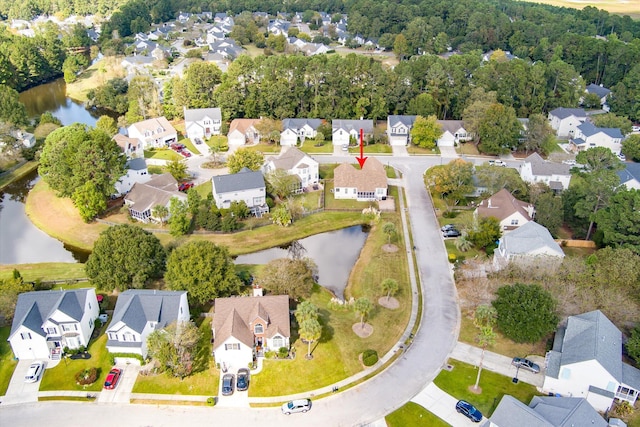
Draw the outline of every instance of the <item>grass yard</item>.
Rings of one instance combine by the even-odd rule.
[[[37,168],[39,163],[35,161],[31,161],[23,164],[16,168],[6,172],[0,174],[0,190],[2,190],[13,182],[27,175]]]
[[[398,427],[417,426],[419,425],[433,427],[446,427],[450,425],[418,404],[413,402],[408,402],[403,406],[385,417],[386,422],[388,427]]]
[[[144,158],[147,159],[165,160],[170,161],[180,160],[185,158],[173,150],[166,148],[161,148],[153,149],[144,150]]]
[[[9,343],[7,340],[11,329],[8,325],[7,327],[0,327],[0,396],[5,395],[12,376],[16,366],[17,366],[17,360],[15,359]]]
[[[467,143],[462,143],[457,146],[459,147],[456,147],[456,152],[457,150],[458,154],[465,155],[480,155],[480,153],[476,145],[472,142],[465,142]]]
[[[437,147],[433,149],[428,149],[416,146],[417,145],[410,144],[407,148],[408,153],[412,155],[436,155],[440,154],[439,150]]]
[[[104,84],[110,80],[116,78],[125,78],[124,68],[120,64],[122,60],[123,56],[106,56],[85,70],[81,74],[74,83],[66,84],[66,94],[71,98],[83,102],[87,102],[87,94],[89,90],[94,89]]]
[[[372,144],[370,145],[365,145],[363,150],[365,154],[392,154],[392,147],[387,144]],[[360,149],[359,145],[355,146],[350,146],[348,152],[351,154],[360,154]]]
[[[277,144],[270,144],[262,142],[255,145],[243,146],[242,149],[249,151],[256,151],[260,152],[264,154],[278,154],[281,150],[281,146]]]
[[[298,148],[302,151],[309,154],[329,154],[333,153],[333,146],[331,141],[326,141],[320,146],[316,146],[314,140],[307,140]]]
[[[194,187],[200,196],[204,199],[206,199],[211,193],[212,195],[212,184],[211,180],[207,180],[206,182],[195,187]]]
[[[78,263],[36,263],[33,264],[0,265],[0,280],[8,279],[13,277],[13,270],[17,269],[25,281],[31,281],[40,280],[44,281],[72,279],[86,278],[86,274],[84,270],[84,264]]]
[[[224,152],[228,151],[228,143],[227,136],[221,135],[216,135],[212,136],[207,140],[204,142],[211,148],[218,148],[220,152]]]
[[[469,387],[474,385],[477,377],[477,367],[451,359],[447,362],[454,367],[452,371],[442,370],[433,382],[441,389],[458,399],[464,399],[475,405],[488,418],[493,412],[504,394],[509,394],[527,405],[533,397],[538,394],[534,386],[521,382],[514,384],[512,378],[485,370],[482,371],[479,386],[483,389],[479,395],[469,391]]]
[[[377,202],[372,202],[364,201],[360,202],[354,199],[336,199],[333,192],[334,188],[334,184],[333,180],[326,180],[324,186],[325,208],[329,210],[333,209],[338,210],[349,210],[360,211],[372,205],[377,206]]]
[[[320,179],[333,179],[334,177],[334,170],[337,165],[338,164],[320,164],[319,167],[319,175]]]
[[[299,200],[302,205],[307,211],[311,211],[323,207],[319,205],[323,189],[322,190],[303,193],[294,197]]]

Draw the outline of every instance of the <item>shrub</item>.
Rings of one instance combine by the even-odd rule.
[[[206,399],[208,400],[206,401],[208,406],[214,406],[215,404],[215,399],[214,397],[210,397]]]
[[[92,384],[96,381],[98,376],[98,372],[96,368],[91,368],[85,369],[76,374],[76,380],[77,384],[84,385],[88,385]]]
[[[286,347],[280,347],[278,351],[278,357],[281,358],[287,358],[289,353],[289,349]]]
[[[457,216],[457,212],[455,211],[450,211],[448,210],[444,212],[443,215],[444,218],[455,218]]]
[[[364,365],[367,366],[373,366],[378,360],[378,356],[376,351],[371,349],[370,349],[363,351],[362,360]]]
[[[450,263],[455,263],[457,259],[457,258],[456,254],[452,253],[449,253],[448,255],[448,259]]]

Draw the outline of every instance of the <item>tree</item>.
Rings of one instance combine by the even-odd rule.
[[[355,301],[354,306],[354,310],[360,318],[361,328],[364,329],[364,319],[370,312],[373,308],[373,305],[369,299],[365,297],[360,297]]]
[[[636,325],[636,326],[631,332],[630,336],[625,344],[625,347],[627,351],[627,354],[637,362],[640,362],[640,325]]]
[[[216,86],[220,84],[222,79],[222,73],[220,69],[215,63],[198,61],[193,63],[186,69],[184,79],[186,92],[186,96],[188,103],[185,105],[189,108],[207,108],[213,106],[214,92]],[[178,112],[181,116],[182,111]]]
[[[476,167],[475,175],[479,186],[487,188],[487,193],[494,194],[504,188],[508,190],[511,194],[515,195],[526,196],[528,192],[527,185],[522,179],[516,169],[503,167],[484,166]]]
[[[604,114],[598,114],[594,115],[591,119],[594,125],[598,127],[605,128],[619,128],[623,135],[628,135],[632,130],[632,122],[628,118],[623,116],[619,116],[614,113],[608,113]]]
[[[177,323],[175,321],[163,329],[156,330],[147,337],[148,355],[159,362],[158,364],[161,370],[167,371],[172,375],[183,379],[192,373],[194,360],[198,352],[198,345],[201,337],[201,333],[196,325],[190,321]]]
[[[388,244],[390,244],[390,241],[392,237],[396,235],[397,231],[397,229],[394,223],[388,222],[383,225],[383,233],[387,235],[388,239]]]
[[[411,133],[411,139],[412,143],[420,147],[430,149],[435,148],[437,139],[442,135],[442,128],[438,122],[435,114],[427,117],[418,116],[415,121],[410,133]]]
[[[483,366],[484,357],[486,348],[494,345],[497,337],[493,329],[496,323],[497,317],[497,313],[494,307],[485,304],[481,304],[476,309],[474,315],[474,324],[479,331],[476,340],[482,349],[481,358],[478,367],[478,372],[475,384],[473,388],[478,391],[479,382]]]
[[[255,282],[271,293],[278,295],[288,295],[291,299],[296,300],[310,297],[317,272],[317,268],[311,259],[307,258],[303,259],[297,259],[281,258],[273,260],[266,264],[262,270],[256,275]]]
[[[165,206],[161,205],[157,205],[152,208],[151,213],[152,217],[160,222],[161,226],[165,226],[164,225],[169,214],[169,209]]]
[[[102,130],[108,135],[112,136],[118,133],[118,129],[116,121],[110,116],[103,115],[96,121],[96,128]]]
[[[624,188],[617,191],[609,200],[606,206],[596,213],[596,220],[598,232],[602,234],[602,244],[613,247],[618,247],[627,248],[640,255],[640,190],[634,189],[628,190]]]
[[[633,160],[635,162],[640,162],[640,134],[632,134],[627,137],[622,143],[622,152],[629,160]]]
[[[497,313],[497,326],[508,338],[520,343],[526,342],[531,343],[537,342],[554,331],[559,320],[556,311],[556,302],[550,293],[537,284],[528,285],[520,283],[512,285],[503,286],[498,289],[496,298],[492,303]]]
[[[170,234],[173,236],[181,236],[187,234],[191,227],[191,220],[188,215],[188,203],[180,200],[176,197],[172,197],[170,200],[169,211],[169,220]]]
[[[177,181],[181,181],[188,177],[188,168],[186,164],[183,160],[174,160],[166,164],[166,169]]]
[[[398,34],[395,39],[393,46],[393,50],[398,60],[402,61],[406,56],[410,54],[409,47],[406,37],[402,34]]]
[[[288,174],[287,172],[282,169],[276,169],[268,173],[265,176],[267,187],[267,191],[272,195],[281,199],[284,199],[291,195],[296,184],[299,183],[295,175]]]
[[[192,241],[177,247],[169,256],[167,262],[167,271],[165,275],[165,281],[171,290],[186,290],[191,301],[197,304],[204,304],[218,297],[225,297],[236,294],[240,288],[240,280],[236,274],[234,264],[226,247],[216,245],[208,241]]]
[[[500,224],[498,219],[490,216],[491,217],[481,217],[477,222],[475,226],[468,234],[469,239],[476,247],[483,248],[487,248],[496,244],[496,243],[502,234]]]
[[[19,273],[16,275],[17,270],[14,270],[14,277],[0,280],[0,317],[4,318],[6,322],[10,323],[14,315],[18,297],[20,293],[28,292],[33,290],[33,285],[29,283],[25,283]]]
[[[480,126],[482,121],[491,105],[497,102],[497,97],[496,93],[492,91],[487,92],[481,87],[479,88],[475,88],[471,93],[462,114],[463,124],[465,128],[470,134],[474,136],[476,142],[478,142]]]
[[[306,357],[308,360],[312,359],[311,350],[311,344],[321,338],[322,332],[322,327],[318,320],[314,318],[309,318],[304,320],[300,323],[299,330],[300,338],[308,343],[308,351]]]
[[[552,236],[556,236],[562,225],[562,201],[561,197],[557,196],[551,191],[541,194],[534,203],[536,214],[535,221],[548,229]]]
[[[275,143],[279,142],[280,130],[282,127],[282,123],[281,121],[268,118],[263,118],[255,123],[254,126],[259,135],[266,137],[270,143]]]
[[[71,197],[75,206],[76,206],[82,219],[87,223],[91,221],[99,214],[105,211],[107,207],[105,196],[99,192],[94,182],[89,181],[77,188]]]
[[[19,100],[19,95],[17,91],[4,84],[0,84],[0,122],[4,122],[14,126],[24,126],[28,124],[28,118],[25,106]]]
[[[296,321],[300,324],[304,321],[310,319],[318,319],[318,309],[310,300],[306,300],[297,305],[296,309],[295,314]]]
[[[605,147],[593,147],[578,153],[576,157],[576,162],[583,165],[586,172],[592,173],[593,172],[598,172],[605,170],[617,171],[623,169],[624,167],[619,160],[616,155],[611,152],[612,151]]]
[[[286,205],[281,203],[276,208],[271,211],[271,216],[273,223],[283,227],[287,227],[292,224],[293,221],[291,213],[288,209]]]
[[[546,154],[549,148],[550,142],[555,142],[555,136],[554,132],[545,116],[541,114],[532,114],[529,118],[524,135],[524,140],[522,147],[526,153],[533,152],[541,152]]]
[[[425,177],[426,184],[434,192],[440,194],[447,204],[448,210],[451,205],[455,205],[473,190],[473,164],[462,159],[454,159],[446,165],[433,167],[427,170]]]
[[[151,280],[162,276],[165,266],[166,253],[159,240],[152,234],[136,226],[124,224],[110,227],[101,233],[95,244],[92,252],[87,261],[85,268],[86,273],[91,282],[101,290],[110,291],[116,290],[123,291],[130,288],[141,288]]]
[[[381,283],[381,289],[386,295],[387,300],[388,302],[389,298],[397,292],[399,288],[399,286],[396,280],[389,278],[385,278]]]
[[[252,151],[245,149],[238,149],[227,158],[227,165],[229,169],[229,173],[234,174],[238,172],[245,167],[252,171],[258,171],[264,163],[264,157],[262,153],[257,151]]]
[[[584,98],[582,104],[585,108],[600,108],[601,106],[601,97],[594,93],[587,93]]]
[[[474,391],[479,389],[479,383],[483,365],[484,356],[486,348],[494,345],[496,341],[497,336],[492,327],[481,327],[478,334],[476,337],[476,340],[482,349],[480,362],[478,366],[478,371],[475,383],[473,387]]]
[[[481,143],[479,148],[483,153],[492,154],[499,154],[506,153],[517,146],[518,138],[522,127],[516,116],[515,111],[512,107],[505,106],[499,103],[493,103],[486,111],[479,124],[478,133]]]

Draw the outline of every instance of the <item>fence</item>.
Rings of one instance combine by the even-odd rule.
[[[586,240],[559,239],[554,240],[561,246],[566,247],[570,247],[591,248],[596,248],[596,245],[594,241]]]

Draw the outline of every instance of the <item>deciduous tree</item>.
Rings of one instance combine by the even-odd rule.
[[[33,290],[33,285],[29,283],[25,283],[22,278],[18,273],[17,277],[9,278],[0,280],[0,317],[4,318],[6,322],[10,323],[14,315],[18,297],[20,293],[28,292]]]
[[[183,160],[175,160],[166,164],[166,169],[177,181],[181,181],[185,179],[188,175],[188,168],[186,164]]]
[[[597,114],[592,116],[592,120],[594,125],[598,127],[605,128],[619,128],[624,135],[631,133],[632,129],[632,122],[628,118],[623,116],[619,116],[614,113],[608,113],[604,114]]]
[[[317,272],[317,268],[311,259],[308,258],[295,260],[287,258],[279,258],[271,261],[265,265],[255,278],[255,282],[271,293],[278,295],[288,295],[291,299],[296,300],[309,297],[314,283]]]
[[[482,248],[487,248],[490,246],[495,245],[502,234],[498,219],[490,216],[491,217],[483,217],[478,220],[477,223],[473,229],[469,231],[468,236],[469,240],[477,247]]]
[[[237,173],[243,168],[245,167],[253,171],[258,171],[264,163],[264,156],[259,151],[252,151],[245,149],[238,149],[227,158],[227,165],[231,174]]]
[[[499,103],[493,103],[486,111],[479,124],[478,133],[481,142],[479,148],[483,153],[492,154],[500,154],[509,152],[512,149],[517,147],[519,134],[522,128],[516,116],[515,111],[512,107],[505,106]]]
[[[634,189],[628,190],[625,188],[617,191],[609,200],[607,204],[604,208],[597,211],[596,218],[598,233],[602,233],[602,244],[613,247],[620,247],[630,249],[637,254],[640,254],[640,190]]]
[[[147,339],[148,352],[149,356],[157,361],[161,371],[166,371],[172,375],[183,379],[193,373],[194,367],[194,360],[198,351],[198,345],[201,338],[201,333],[196,325],[192,321],[186,322],[174,322],[163,329],[156,330],[149,335]]]
[[[176,197],[172,197],[170,201],[169,210],[170,215],[169,220],[170,234],[173,236],[181,236],[186,234],[189,232],[191,225],[191,220],[188,213],[189,212],[188,203],[180,200]]]
[[[446,165],[433,167],[429,169],[425,175],[425,179],[427,186],[442,197],[447,203],[448,209],[451,205],[455,205],[473,190],[473,164],[462,159],[454,159]]]
[[[0,84],[0,121],[15,126],[25,126],[28,122],[28,118],[25,106],[19,100],[19,95],[17,91],[4,84]]]
[[[622,153],[630,160],[636,162],[640,162],[640,134],[632,134],[627,137],[622,143]]]
[[[77,207],[80,215],[85,222],[90,222],[98,215],[106,210],[107,206],[106,200],[103,194],[100,193],[96,186],[92,181],[88,181],[83,185],[77,188],[71,197],[75,206]]]
[[[420,147],[430,149],[435,148],[437,139],[442,135],[442,128],[437,121],[437,117],[434,115],[426,117],[418,116],[415,121],[411,131],[411,139],[412,143]]]
[[[562,224],[562,200],[560,196],[556,196],[551,190],[542,194],[538,197],[534,205],[536,210],[536,214],[535,221],[548,229],[552,236],[556,236]]]

